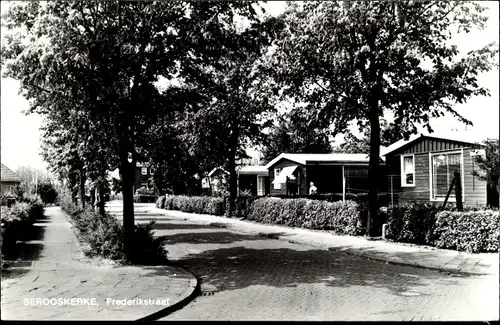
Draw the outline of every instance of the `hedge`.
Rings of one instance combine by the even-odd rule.
[[[469,211],[465,212],[449,211],[445,211],[439,212],[436,216],[435,231],[435,246],[439,248],[455,249],[460,251],[475,252],[498,252],[499,246],[499,229],[500,215],[499,211],[487,210],[481,211]]]
[[[78,230],[77,235],[80,241],[87,244],[86,254],[92,256],[99,256],[110,259],[141,264],[155,264],[165,262],[167,252],[164,247],[164,240],[160,238],[154,238],[153,233],[154,222],[146,224],[135,225],[132,250],[127,256],[124,251],[124,231],[123,226],[118,219],[106,213],[101,215],[90,209],[83,209],[73,204],[72,200],[66,192],[60,195],[60,202],[61,208],[69,214],[75,226]]]
[[[435,237],[433,232],[435,225],[435,219],[436,213],[440,211],[439,207],[434,205],[413,203],[396,206],[392,210],[389,210],[387,219],[388,227],[386,237],[398,242],[412,243],[420,245],[433,245]],[[383,214],[380,215],[383,219]]]
[[[137,203],[154,203],[157,197],[154,195],[134,195],[134,202]]]
[[[262,198],[256,200],[252,203],[248,217],[249,220],[271,224],[283,225],[293,227],[300,227],[309,229],[324,230],[330,230],[337,234],[354,235],[361,235],[364,231],[360,215],[359,205],[353,201],[337,202],[329,202],[317,200],[299,199],[290,199]]]
[[[301,198],[315,200],[322,200],[330,202],[343,201],[343,193],[319,193],[321,194],[309,195],[273,195],[273,197],[285,199],[294,199]],[[368,204],[368,193],[346,193],[345,199],[350,201],[354,201],[360,204]],[[385,193],[377,193],[378,200],[379,206],[386,206],[390,204],[391,198],[389,194]],[[394,203],[397,203],[397,194],[394,197]]]
[[[13,257],[17,253],[16,248],[16,244],[18,240],[25,240],[27,236],[31,233],[34,223],[43,216],[43,212],[44,210],[42,200],[36,195],[25,195],[20,198],[20,202],[14,204],[9,208],[5,206],[1,206],[1,229],[2,243],[1,252],[9,257]]]
[[[167,196],[165,199],[164,208],[168,210],[178,210],[184,212],[202,214],[208,214],[220,216],[224,215],[225,210],[223,198],[206,196]]]

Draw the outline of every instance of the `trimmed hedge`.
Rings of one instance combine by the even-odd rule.
[[[441,210],[438,206],[427,204],[421,204],[415,203],[396,206],[391,210],[388,211],[387,224],[388,222],[387,237],[388,238],[398,242],[412,243],[420,245],[433,245],[435,237],[434,234],[435,220],[436,214]]]
[[[335,202],[343,200],[343,193],[319,193],[321,194],[309,195],[279,195],[273,195],[273,197],[285,199],[296,199],[301,198],[315,200],[322,200],[330,202]],[[351,193],[346,193],[345,198],[350,201],[354,201],[359,204],[368,204],[368,193],[357,193],[359,194]],[[385,193],[378,193],[378,201],[380,206],[386,206],[390,204],[391,198],[389,194]],[[394,197],[394,201],[396,204],[397,200],[396,194]]]
[[[224,215],[225,208],[224,203],[224,199],[219,197],[199,196],[167,196],[165,199],[164,208],[168,210],[178,210],[184,212],[202,214],[209,214],[213,215],[220,216]]]
[[[439,248],[455,249],[459,251],[476,252],[498,252],[499,246],[499,229],[500,215],[499,211],[487,210],[481,211],[469,211],[465,212],[447,211],[439,212],[436,216],[436,221],[434,233],[436,238],[435,242],[435,246]]]
[[[228,206],[229,208],[229,197],[225,197],[224,199],[224,203],[226,210],[224,214],[226,217],[230,217],[241,218],[246,219],[249,215],[252,203],[255,201],[256,197],[242,196],[235,198],[235,209],[232,216],[229,215]]]
[[[354,235],[361,235],[364,231],[361,220],[360,215],[359,205],[353,201],[337,202],[329,202],[316,200],[298,199],[261,198],[256,200],[252,203],[248,217],[249,220],[271,224],[283,225],[293,227],[300,227],[309,229],[324,230],[331,230],[337,234]]]

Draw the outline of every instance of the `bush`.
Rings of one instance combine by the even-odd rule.
[[[119,220],[109,214],[101,215],[89,209],[84,210],[74,205],[68,195],[61,195],[59,200],[62,208],[69,214],[75,225],[78,230],[78,238],[89,246],[85,252],[89,256],[99,256],[115,260],[127,261],[132,263],[149,264],[154,264],[166,260],[166,253],[162,239],[154,238],[153,233],[152,224],[135,226],[132,250],[127,257],[124,252],[124,232],[123,227]]]
[[[337,234],[354,235],[361,235],[364,231],[361,220],[359,205],[353,201],[337,202],[328,202],[319,200],[297,199],[262,198],[254,200],[251,205],[250,212],[247,219],[265,223],[320,230],[330,230]]]
[[[20,202],[13,204],[11,208],[4,206],[1,207],[1,217],[2,253],[9,257],[16,255],[16,244],[18,240],[24,240],[26,235],[31,233],[33,223],[43,215],[43,205],[38,196],[25,196],[23,199],[27,202]]]
[[[51,204],[55,203],[58,195],[57,192],[51,182],[47,182],[38,185],[37,193],[39,194],[41,199],[44,204]]]
[[[156,206],[157,208],[164,209],[165,207],[165,203],[166,199],[165,195],[158,197],[158,199],[156,201]]]
[[[178,210],[184,212],[202,214],[208,214],[220,216],[224,215],[224,199],[219,197],[199,196],[187,197],[189,196],[167,196],[165,199],[164,208],[168,210]]]
[[[498,252],[499,246],[499,211],[487,210],[481,211],[470,211],[466,212],[448,211],[439,212],[436,216],[436,221],[434,233],[436,238],[435,243],[436,247],[441,248],[455,249],[460,251],[475,252]]]
[[[250,208],[252,203],[256,198],[257,197],[247,196],[241,196],[235,198],[235,211],[233,212],[233,216],[230,216],[229,213],[228,209],[229,205],[229,197],[225,197],[224,200],[225,211],[224,213],[226,217],[247,218],[250,212]]]
[[[284,199],[302,198],[314,200],[324,200],[330,202],[343,201],[343,193],[319,193],[321,194],[309,195],[297,195],[293,196],[289,195],[274,195],[272,196]],[[360,204],[368,204],[368,193],[346,193],[345,198],[350,201],[354,201]],[[390,194],[384,193],[378,193],[378,200],[379,206],[388,206],[391,200]],[[397,202],[397,197],[395,196],[393,201]]]
[[[157,196],[151,195],[134,195],[134,202],[137,203],[155,203],[156,197]]]
[[[440,208],[434,205],[413,203],[414,204],[408,204],[396,206],[392,210],[389,210],[387,238],[400,242],[412,243],[422,245],[433,245],[435,237],[434,238],[435,217]]]
[[[16,201],[15,197],[11,195],[3,195],[1,198],[1,206],[11,207]]]

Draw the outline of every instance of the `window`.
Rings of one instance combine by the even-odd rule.
[[[141,170],[141,174],[143,175],[147,175],[147,167],[142,167]]]
[[[257,195],[260,196],[264,196],[265,194],[265,180],[264,176],[257,176]]]
[[[154,168],[150,168],[150,174],[153,175],[154,175],[155,169]]]
[[[401,161],[402,159],[401,166],[401,178],[402,186],[405,187],[415,186],[415,179],[414,160],[414,156],[412,155],[410,156],[402,156]]]
[[[461,173],[462,165],[461,153],[439,153],[431,155],[432,172],[431,177],[432,181],[431,188],[432,199],[437,200],[444,199],[447,194],[454,176],[455,170]],[[450,194],[450,198],[455,198],[455,193],[453,189]]]

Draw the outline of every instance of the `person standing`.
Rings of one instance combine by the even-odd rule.
[[[313,195],[317,194],[317,189],[313,182],[310,182],[310,184],[309,195]]]

